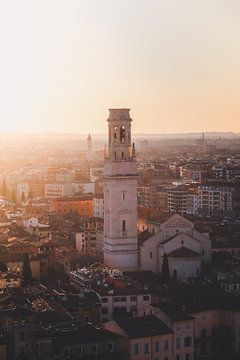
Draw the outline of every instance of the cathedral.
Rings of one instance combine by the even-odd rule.
[[[108,126],[108,144],[105,150],[104,173],[104,222],[103,245],[104,264],[110,268],[125,271],[142,271],[146,270],[161,273],[164,254],[168,259],[170,276],[176,279],[183,279],[189,277],[196,277],[200,275],[202,263],[211,260],[211,244],[208,234],[197,231],[193,223],[178,214],[170,213],[164,213],[164,217],[151,221],[150,216],[145,217],[137,214],[137,167],[134,143],[131,142],[131,124],[130,109],[109,109]]]

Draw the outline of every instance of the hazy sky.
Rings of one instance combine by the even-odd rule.
[[[0,0],[0,131],[61,132],[97,133],[106,131],[107,125],[105,121],[110,107],[130,107],[133,122],[133,131],[138,132],[154,133],[200,131],[240,131],[240,0],[22,0]]]

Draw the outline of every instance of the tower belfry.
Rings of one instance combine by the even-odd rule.
[[[104,175],[104,264],[110,268],[119,269],[123,271],[132,271],[138,269],[138,251],[137,228],[137,169],[135,155],[135,146],[131,144],[131,124],[132,120],[129,113],[130,109],[109,109],[108,128],[108,145],[105,152]]]

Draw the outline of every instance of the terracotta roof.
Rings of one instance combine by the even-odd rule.
[[[156,336],[160,335],[171,334],[172,330],[155,316],[156,315],[149,315],[147,316],[142,317],[138,317],[131,319],[121,319],[117,321],[118,324],[124,331],[130,339],[142,338],[152,336]]]
[[[59,348],[59,347],[63,347],[76,344],[96,343],[110,341],[116,339],[122,338],[122,335],[114,333],[114,332],[104,329],[95,328],[94,326],[88,325],[81,325],[77,330],[71,331],[61,332],[56,334],[55,346]]]
[[[163,212],[155,209],[144,207],[138,207],[137,209],[138,213],[138,217],[141,218],[160,223],[163,223],[174,215],[176,213]]]
[[[192,250],[183,246],[179,248],[175,250],[174,250],[168,254],[168,257],[173,257],[181,258],[189,257],[187,258],[195,257],[199,257],[200,255],[200,253]]]

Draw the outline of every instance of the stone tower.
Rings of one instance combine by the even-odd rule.
[[[131,119],[129,113],[130,109],[110,109],[108,121],[108,145],[105,151],[104,176],[104,264],[111,268],[123,271],[132,271],[138,269],[138,252],[137,229],[137,171],[134,144],[131,144]]]
[[[92,139],[90,135],[90,133],[87,138],[87,161],[91,161],[92,159]]]

